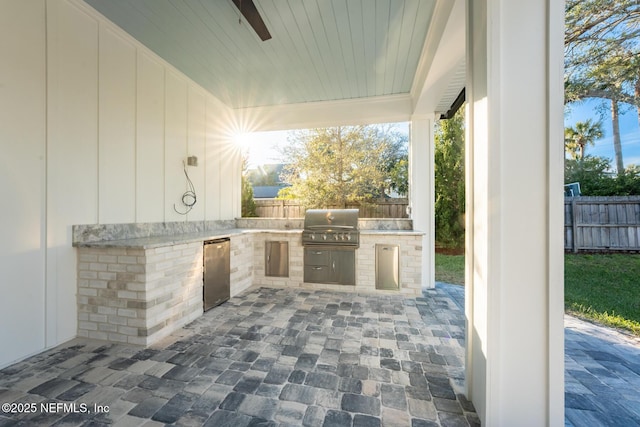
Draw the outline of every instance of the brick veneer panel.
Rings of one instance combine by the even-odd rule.
[[[254,236],[251,232],[230,237],[231,250],[230,269],[230,278],[231,282],[230,293],[232,297],[242,292],[252,286],[253,282],[253,246]]]
[[[149,249],[125,248],[78,248],[78,336],[134,344],[149,345],[153,343],[198,317],[202,314],[202,244],[197,242]]]
[[[357,255],[357,270],[359,273],[358,279],[362,281],[363,287],[369,290],[375,290],[375,244],[399,245],[399,249],[400,267],[399,271],[400,287],[399,292],[403,294],[417,296],[421,296],[422,280],[422,269],[421,265],[422,247],[422,236],[418,235],[409,235],[389,234],[369,235],[363,234],[361,238],[360,248]],[[375,291],[380,292],[395,293],[399,291]]]

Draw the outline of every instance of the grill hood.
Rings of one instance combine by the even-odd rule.
[[[304,229],[309,230],[337,230],[346,229],[357,230],[358,226],[359,209],[310,209],[306,211],[304,221]]]

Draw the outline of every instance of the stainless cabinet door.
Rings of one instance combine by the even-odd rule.
[[[396,245],[390,245],[376,244],[376,289],[386,289],[395,290],[399,289],[399,247]]]
[[[289,277],[289,253],[288,242],[284,241],[267,241],[265,245],[265,276],[272,277]]]
[[[337,283],[344,285],[355,286],[356,281],[355,266],[355,250],[332,250],[330,258],[331,278],[331,283]]]

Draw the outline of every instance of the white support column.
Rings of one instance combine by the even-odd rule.
[[[563,92],[562,79],[564,2],[556,0],[467,0],[467,97],[468,103],[467,150],[467,275],[466,279],[467,355],[467,390],[484,426],[564,426],[564,390],[562,192],[563,176]]]
[[[422,242],[422,283],[423,287],[431,288],[435,286],[434,264],[435,260],[434,251],[434,171],[433,167],[434,161],[434,116],[413,116],[411,123],[409,158],[409,204],[411,208],[410,216],[413,221],[413,229],[425,232]]]

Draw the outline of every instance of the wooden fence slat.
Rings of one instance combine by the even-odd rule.
[[[358,204],[348,205],[347,208],[356,208],[360,210],[360,218],[408,218],[406,211],[408,204],[408,199],[385,199],[374,203],[359,205]],[[304,207],[294,200],[268,199],[254,199],[256,206],[256,213],[258,217],[271,218],[303,218],[305,211]]]
[[[576,201],[572,199],[571,206],[572,230],[573,240],[573,244],[572,248],[574,253],[577,253],[579,249],[579,241],[577,229],[578,220],[576,211],[577,205]]]
[[[640,250],[640,196],[616,196],[614,197],[581,197],[565,198],[564,219],[565,249],[577,252],[581,250]]]

